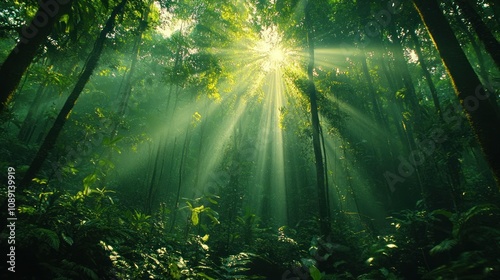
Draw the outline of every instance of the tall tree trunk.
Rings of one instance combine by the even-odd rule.
[[[402,80],[397,78],[392,74],[396,72],[388,66],[382,58],[379,62],[382,66],[382,69],[388,83],[390,91],[390,93],[387,99],[391,101],[388,109],[391,115],[392,115],[393,123],[397,130],[398,135],[402,145],[405,152],[408,153],[413,149],[409,144],[408,139],[406,135],[407,133],[404,127],[404,122],[402,113],[404,110],[402,101],[396,98],[396,93],[402,84]]]
[[[497,185],[500,186],[500,140],[500,115],[493,104],[484,91],[478,90],[482,88],[481,82],[470,64],[450,26],[443,14],[436,0],[429,1],[419,0],[412,0],[438,50],[445,66],[450,76],[456,93],[462,105],[468,119],[481,145],[491,169],[496,177]]]
[[[468,0],[458,0],[454,2],[456,2],[464,14],[470,22],[478,37],[484,45],[486,50],[490,55],[494,61],[498,69],[500,70],[500,44],[491,31],[482,20],[480,16]]]
[[[36,126],[35,116],[38,115],[38,110],[42,101],[42,96],[44,95],[47,85],[44,83],[38,86],[38,88],[35,94],[35,97],[31,104],[27,114],[20,128],[18,135],[18,139],[25,143],[29,143],[32,133]]]
[[[437,94],[437,90],[434,83],[432,79],[432,77],[428,69],[427,64],[424,57],[422,53],[421,45],[419,41],[416,33],[414,29],[413,34],[411,34],[411,37],[415,46],[415,51],[417,55],[421,68],[428,86],[430,90],[434,105],[437,113],[440,119],[443,121],[442,111],[441,108],[439,100]]]
[[[363,74],[366,80],[368,86],[371,102],[372,102],[373,110],[375,117],[378,123],[381,125],[383,124],[383,120],[380,108],[378,101],[376,97],[376,91],[371,77],[369,71],[366,59],[366,56],[363,50],[361,50],[361,58],[360,58],[362,65]]]
[[[186,131],[183,148],[181,154],[181,159],[178,172],[178,183],[176,195],[175,206],[170,231],[171,233],[175,225],[177,216],[177,212],[179,211],[180,203],[180,197],[182,184],[182,180],[184,175],[184,163],[186,159],[187,155],[187,150],[189,147],[190,138],[189,131],[189,126]]]
[[[174,64],[172,72],[170,76],[168,97],[167,98],[166,108],[167,112],[168,112],[173,91],[174,85],[175,83],[176,93],[176,97],[174,98],[178,98],[177,97],[179,82],[175,81],[178,74],[179,68],[182,62],[182,58],[183,46],[181,43],[182,37],[183,24],[182,23],[179,32],[179,36],[177,44],[176,54],[175,55]],[[174,104],[174,106],[171,112],[169,119],[171,119],[172,118],[176,108],[176,104]]]
[[[404,52],[402,43],[398,35],[394,24],[387,25],[393,41],[390,47],[394,54],[395,68],[400,75],[403,82],[404,87],[406,91],[404,95],[404,99],[414,116],[414,120],[419,121],[421,120],[418,100],[415,89],[408,66],[407,62],[404,56]]]
[[[469,29],[469,27],[463,22],[461,18],[457,18],[455,21],[456,25],[460,28],[462,33],[466,36],[473,49],[477,59],[479,72],[479,77],[483,84],[489,85],[491,81],[487,66],[485,64],[483,52],[477,39]],[[457,6],[452,3],[447,7],[450,7],[452,12],[457,15],[461,13],[458,10]],[[498,109],[498,103],[496,95],[491,95],[490,98]]]
[[[152,173],[151,177],[149,181],[148,192],[148,194],[145,207],[147,215],[152,213],[153,196],[154,190],[157,185],[157,175],[160,157],[160,156],[164,158],[162,154],[162,139],[160,138],[156,152],[155,160],[152,169]]]
[[[204,166],[203,161],[204,148],[205,138],[204,138],[207,125],[208,127],[209,118],[208,120],[209,114],[208,104],[209,100],[208,97],[205,101],[205,105],[203,109],[203,113],[202,118],[200,125],[200,132],[198,150],[198,159],[196,165],[196,171],[194,183],[194,187],[197,189],[201,189],[201,186],[199,186],[199,183],[202,171],[202,166]]]
[[[483,83],[489,83],[489,75],[485,65],[483,53],[477,41],[477,38],[474,36],[460,16],[460,12],[458,11],[458,7],[453,3],[449,3],[445,9],[450,9],[453,14],[457,15],[453,24],[459,27],[460,31],[466,36],[474,51],[476,57],[478,61],[479,75],[480,79],[482,78]]]
[[[307,69],[308,77],[308,88],[307,88],[310,100],[311,110],[311,118],[313,133],[313,145],[315,158],[317,181],[318,196],[320,225],[321,233],[326,236],[330,233],[331,229],[330,228],[329,206],[327,202],[326,194],[327,194],[325,182],[325,172],[321,147],[320,132],[320,127],[316,94],[317,94],[313,78],[314,60],[314,49],[313,28],[310,16],[310,2],[308,2],[306,8],[306,19],[305,17],[307,32],[307,36],[309,52],[309,61]]]
[[[370,98],[372,103],[374,113],[376,119],[380,125],[384,125],[385,121],[382,116],[382,112],[378,103],[376,96],[376,91],[372,79],[370,75],[365,52],[362,48],[359,52],[360,52],[360,60],[362,64],[362,68],[363,74],[366,80],[370,94]],[[370,14],[370,3],[366,0],[358,0],[357,3],[357,14],[358,14],[361,26],[367,26],[369,20]],[[375,40],[376,42],[380,42],[380,37],[376,37]]]
[[[457,196],[453,194],[459,189],[460,185],[460,181],[463,176],[461,170],[460,162],[458,158],[458,153],[448,146],[445,146],[444,149],[447,155],[449,155],[447,160],[448,176],[450,178],[449,182],[451,187],[450,190],[452,201],[456,209],[457,203]],[[439,100],[437,95],[437,91],[431,75],[429,71],[424,57],[422,53],[421,46],[416,33],[414,29],[412,36],[413,41],[415,46],[415,50],[421,67],[425,78],[431,92],[432,97],[434,102],[435,108],[438,114],[440,120],[443,124],[445,123]]]
[[[357,215],[360,222],[361,224],[363,219],[361,215],[361,211],[359,205],[359,201],[356,193],[353,187],[352,178],[352,177],[349,166],[348,167],[348,162],[346,150],[348,144],[346,143],[346,139],[342,137],[342,150],[344,161],[343,159],[344,175],[345,173],[347,183],[348,191],[354,202],[354,204],[356,208],[356,215]]]
[[[136,65],[139,58],[140,51],[140,47],[142,40],[142,36],[148,25],[148,16],[150,11],[149,4],[145,10],[142,15],[142,18],[139,23],[135,40],[132,51],[133,56],[129,71],[124,76],[124,80],[122,83],[118,94],[121,98],[119,106],[118,113],[119,119],[114,123],[111,135],[112,141],[117,134],[118,127],[121,121],[125,116],[132,89],[132,78],[135,72]]]
[[[34,17],[28,26],[23,27],[19,41],[16,46],[11,52],[0,67],[0,98],[0,113],[5,109],[17,87],[23,75],[32,62],[40,46],[44,43],[51,32],[54,25],[62,15],[68,12],[71,8],[72,0],[62,1],[49,0],[47,1],[39,1],[39,7]]]
[[[66,121],[78,98],[85,86],[97,65],[105,43],[106,37],[114,28],[116,16],[120,13],[128,0],[122,0],[122,2],[115,7],[112,12],[98,38],[90,55],[74,88],[62,108],[34,158],[22,181],[21,181],[20,186],[24,188],[29,186],[30,183],[42,166],[47,156],[54,146],[57,139]]]
[[[389,160],[393,157],[391,151],[392,143],[391,145],[392,140],[389,136],[390,128],[388,122],[387,115],[382,115],[382,111],[377,103],[377,106],[373,107],[379,112],[375,112],[378,117],[376,116],[377,123],[385,130],[384,139],[382,145],[372,145],[374,159],[378,162],[373,164],[379,169],[375,171],[378,175],[384,172],[381,168]],[[362,70],[367,81],[372,95],[371,99],[374,103],[378,102],[376,95],[376,91],[372,80],[370,75],[365,53],[362,53]],[[374,56],[374,60],[380,64],[378,65],[386,66],[382,59],[382,55],[380,52],[376,52]],[[388,185],[387,189],[387,204],[392,206],[391,191]],[[377,37],[374,43],[378,45],[376,46],[382,45],[380,40],[381,39]]]

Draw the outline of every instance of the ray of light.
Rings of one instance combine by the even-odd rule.
[[[280,122],[279,109],[286,104],[284,83],[281,77],[283,73],[278,69],[267,74],[264,86],[266,93],[262,106],[261,114],[259,120],[259,126],[257,138],[257,149],[255,150],[256,166],[254,172],[256,188],[252,190],[251,195],[252,205],[256,205],[258,212],[262,214],[264,218],[275,223],[280,224],[286,223],[286,209],[285,162],[283,146],[283,134],[279,122]]]
[[[249,195],[248,204],[256,208],[256,212],[273,220],[276,225],[286,224],[287,219],[286,182],[284,140],[284,135],[280,125],[280,109],[289,104],[295,104],[299,98],[304,98],[298,92],[290,78],[285,77],[285,68],[291,67],[298,71],[301,58],[307,56],[302,52],[284,47],[278,32],[272,27],[249,39],[242,39],[229,48],[211,50],[228,70],[226,75],[222,77],[217,86],[220,96],[219,100],[210,99],[206,96],[180,101],[171,118],[166,121],[164,116],[150,122],[148,129],[153,131],[149,144],[144,143],[137,153],[125,153],[120,156],[120,170],[125,173],[129,173],[143,163],[154,160],[154,150],[151,146],[165,145],[169,158],[176,161],[167,163],[170,172],[164,174],[170,174],[168,190],[172,194],[177,187],[171,184],[180,181],[178,173],[171,170],[179,170],[183,147],[186,137],[190,137],[191,144],[186,147],[187,159],[198,161],[198,168],[192,163],[186,171],[182,185],[182,196],[195,197],[207,192],[215,193],[218,189],[212,187],[227,184],[229,179],[228,172],[220,169],[227,160],[227,149],[237,137],[256,138],[252,156],[255,160],[252,177],[252,184],[256,187],[247,189]],[[211,128],[202,133],[204,122]],[[197,115],[199,124],[193,124],[193,119]],[[289,94],[296,95],[287,100]],[[238,131],[241,126],[246,132]],[[187,91],[186,95],[193,94]],[[255,122],[258,126],[252,127]]]
[[[348,104],[332,96],[327,96],[332,102],[336,102],[340,105],[338,107],[341,112],[346,114],[350,123],[349,127],[356,127],[356,130],[362,132],[375,136],[377,138],[382,139],[386,133],[385,131],[380,128],[379,124],[377,124],[371,116],[367,116],[365,113],[361,112],[355,108]]]

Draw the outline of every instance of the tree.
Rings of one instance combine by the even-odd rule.
[[[0,88],[0,112],[2,112],[6,107],[18,85],[23,75],[33,60],[40,46],[44,43],[51,32],[55,24],[63,14],[67,13],[71,9],[72,0],[62,1],[64,0],[50,0],[48,1],[40,1],[39,7],[37,13],[28,26],[22,29],[21,37],[15,48],[12,50],[0,67],[0,84],[3,84]]]
[[[417,55],[419,63],[422,69],[422,73],[423,73],[427,84],[430,90],[436,112],[439,116],[440,119],[443,120],[442,110],[440,104],[437,94],[437,90],[433,81],[430,73],[427,66],[427,63],[423,54],[422,53],[422,48],[416,32],[414,29],[413,34],[411,34],[411,37],[415,46],[415,51]]]
[[[462,11],[469,20],[477,35],[484,45],[487,51],[493,59],[498,69],[500,69],[500,44],[491,31],[482,20],[479,14],[475,10],[469,0],[457,0],[456,2]]]
[[[429,1],[417,0],[412,0],[437,49],[452,81],[455,92],[482,148],[491,169],[496,177],[497,185],[500,185],[500,144],[500,132],[498,128],[500,124],[500,115],[495,105],[487,96],[491,93],[480,81],[469,62],[452,30],[450,25],[444,16],[436,0]],[[456,120],[457,116],[445,116],[445,121],[451,122]]]
[[[314,41],[313,28],[311,20],[311,5],[309,1],[306,5],[305,20],[307,31],[308,50],[309,58],[307,69],[308,81],[307,92],[309,96],[311,109],[311,116],[314,152],[316,168],[317,187],[318,193],[319,209],[321,233],[326,236],[330,233],[330,227],[329,208],[327,196],[327,187],[325,181],[325,171],[322,152],[320,134],[320,129],[321,131],[319,120],[317,98],[317,91],[314,82],[313,74],[314,68]]]
[[[20,184],[21,187],[27,187],[40,169],[50,151],[54,146],[57,139],[77,100],[97,65],[105,43],[107,35],[112,31],[115,25],[115,20],[118,14],[122,12],[127,0],[122,0],[113,10],[98,38],[95,43],[94,47],[88,58],[88,59],[76,84],[63,106],[52,126],[40,147],[24,177]]]

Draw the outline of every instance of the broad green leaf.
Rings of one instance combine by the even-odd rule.
[[[60,241],[58,236],[57,233],[51,230],[43,228],[37,228],[34,232],[38,239],[43,241],[47,243],[51,248],[55,250],[59,250]]]
[[[203,239],[202,240],[205,242],[207,242],[209,238],[209,235],[207,234],[201,238]]]
[[[208,196],[208,201],[213,204],[217,204],[219,203],[215,200],[209,197]]]
[[[317,269],[314,265],[310,267],[309,266],[309,271],[310,275],[313,280],[320,280],[322,277],[321,273],[318,268]]]
[[[61,235],[62,239],[69,245],[71,245],[69,246],[73,245],[74,242],[72,238],[64,234],[66,233],[62,232]]]
[[[195,226],[199,223],[199,219],[198,212],[194,211],[192,211],[191,222],[192,220],[193,225],[195,225]]]
[[[442,241],[442,242],[435,246],[430,250],[430,254],[433,255],[437,253],[448,251],[454,247],[457,243],[457,240],[451,239],[446,239]]]
[[[435,215],[442,215],[448,218],[451,218],[452,214],[453,216],[452,212],[442,209],[438,209],[431,212]]]

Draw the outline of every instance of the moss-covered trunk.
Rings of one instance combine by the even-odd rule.
[[[436,0],[429,1],[419,0],[412,0],[423,21],[436,47],[451,78],[456,93],[471,125],[482,147],[482,149],[499,185],[500,175],[500,115],[484,87],[477,76],[462,49],[449,24],[443,14]],[[455,116],[450,116],[444,114],[445,122],[452,123]]]

